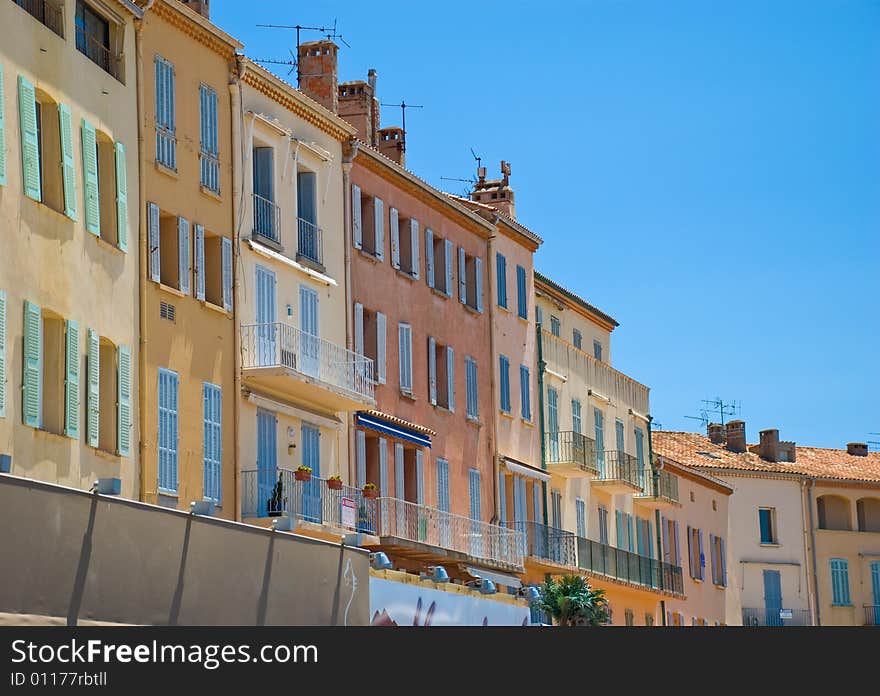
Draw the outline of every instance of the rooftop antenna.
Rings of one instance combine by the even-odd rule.
[[[725,416],[733,416],[741,414],[741,402],[731,401],[726,402],[719,397],[711,400],[702,400],[702,406],[700,409],[700,416],[683,416],[687,418],[701,421],[704,428],[708,426],[709,422],[709,414],[716,414],[720,419],[721,426],[725,424]]]
[[[411,108],[424,108],[424,105],[419,105],[407,104],[403,99],[400,104],[393,104],[381,103],[381,106],[396,106],[402,109],[402,126],[403,136],[401,144],[401,151],[406,152],[406,109]]]
[[[486,175],[486,171],[484,167],[481,166],[481,162],[482,158],[475,153],[473,148],[470,148],[470,152],[476,161],[477,165],[477,176],[480,181],[484,180]]]
[[[318,31],[324,33],[328,40],[338,40],[347,47],[351,47],[337,31],[337,21],[334,17],[333,27],[318,26],[290,25],[258,24],[255,26],[266,28],[271,28],[292,29],[296,31],[296,53],[291,52],[292,61],[285,61],[269,59],[254,59],[255,62],[262,63],[269,63],[290,65],[295,67],[297,72],[297,88],[300,89],[302,76],[298,59],[301,40],[301,31]]]
[[[440,179],[442,180],[455,181],[463,182],[469,184],[470,186],[463,189],[462,198],[470,198],[471,188],[469,188],[476,183],[476,179],[473,178],[469,179],[461,178],[445,177],[441,176]]]
[[[880,452],[880,441],[876,440],[867,440],[866,443],[871,451]],[[880,436],[880,432],[870,432],[867,434],[871,435]]]

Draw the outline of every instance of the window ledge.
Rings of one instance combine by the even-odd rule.
[[[173,491],[168,489],[164,489],[160,487],[157,490],[157,495],[160,497],[164,497],[168,498],[179,499],[179,495],[177,491]]]
[[[470,305],[466,303],[461,303],[466,310],[473,314],[477,316],[481,316],[483,313]]]
[[[447,300],[452,299],[452,295],[447,295],[444,291],[440,290],[435,287],[432,287],[431,290],[433,293]]]
[[[451,410],[447,407],[439,403],[431,404],[435,410],[440,412],[448,416],[454,415],[455,412]]]
[[[499,409],[499,414],[503,417],[512,420],[515,418],[511,412],[507,412],[503,410]]]
[[[118,247],[118,243],[114,243],[109,241],[105,239],[99,235],[91,235],[102,245],[110,249],[111,250],[121,254],[126,254],[123,250]]]
[[[374,263],[382,263],[384,259],[379,258],[376,254],[364,248],[358,249],[359,254]]]
[[[528,319],[523,317],[518,314],[517,315],[517,320],[522,323],[526,325],[530,323]]]
[[[521,417],[521,421],[523,425],[528,427],[530,428],[534,428],[535,424],[534,420],[523,418]]]
[[[115,451],[110,451],[100,447],[94,447],[90,446],[90,448],[98,457],[118,462],[122,457]]]
[[[198,300],[205,308],[213,311],[225,316],[232,317],[232,312],[226,309],[222,306],[217,305],[209,301],[205,300]]]
[[[498,303],[497,307],[501,310],[508,314],[512,314],[512,310],[507,306],[504,306]]]
[[[774,548],[778,548],[782,545],[777,542],[761,542],[760,545],[761,547]]]
[[[420,279],[413,274],[401,268],[395,268],[397,274],[402,277],[411,282],[415,282]]]
[[[410,400],[414,402],[416,401],[416,397],[413,392],[408,392],[401,390],[400,393],[401,397]]]
[[[179,297],[188,297],[189,295],[178,289],[164,284],[160,282],[151,281],[156,285],[158,289],[169,294]]]
[[[201,193],[217,201],[222,202],[222,198],[219,191],[215,191],[209,188],[202,184],[200,184],[200,189]]]
[[[157,160],[154,160],[155,168],[160,172],[174,179],[179,179],[179,175],[177,171],[168,167]]]
[[[483,425],[482,421],[477,417],[470,416],[466,416],[466,420],[469,424],[479,428],[481,428]]]
[[[47,437],[52,438],[57,438],[65,440],[73,440],[76,438],[70,438],[65,434],[54,431],[41,427],[36,428],[30,427],[34,432]]]

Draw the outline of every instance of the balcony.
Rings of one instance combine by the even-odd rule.
[[[19,6],[61,38],[64,38],[64,23],[63,8],[46,0],[12,0]]]
[[[580,477],[598,474],[595,441],[579,433],[570,431],[545,433],[545,450],[548,467],[552,467],[554,471],[568,478]]]
[[[387,551],[428,563],[442,563],[446,561],[470,561],[514,572],[523,572],[523,543],[521,534],[514,530],[399,499],[384,497],[377,499],[377,512],[372,533],[379,535],[380,541],[379,546]]]
[[[120,56],[115,53],[96,36],[78,26],[76,29],[76,34],[75,41],[77,50],[83,54],[106,72],[118,80],[120,79],[120,75],[118,67]]]
[[[280,248],[281,244],[281,221],[280,208],[274,201],[254,193],[252,195],[253,201],[254,221],[253,234],[271,242],[275,245]]]
[[[577,567],[577,538],[573,533],[534,522],[518,521],[513,523],[513,528],[522,533],[523,554],[539,562],[540,565],[548,565],[542,562],[547,561],[553,565],[573,568]]]
[[[312,222],[300,217],[298,220],[298,234],[297,261],[303,261],[312,266],[317,266],[318,270],[324,271],[323,260],[323,248],[322,229]]]
[[[593,574],[655,590],[683,596],[683,579],[681,566],[677,566],[591,540],[577,537],[577,551],[578,567]]]
[[[807,626],[811,625],[809,613],[808,609],[777,609],[755,608],[743,608],[743,626]]]
[[[243,325],[241,331],[242,377],[247,382],[270,389],[292,398],[305,400],[322,409],[332,411],[348,411],[374,405],[373,361],[343,347],[304,332],[297,328],[280,322]]]
[[[864,626],[880,626],[880,605],[864,605],[865,619]]]
[[[598,452],[597,461],[598,477],[594,480],[592,485],[602,487],[604,491],[613,494],[641,492],[640,468],[636,457],[617,450],[607,450]]]
[[[642,492],[635,495],[634,500],[643,506],[657,509],[661,509],[681,506],[679,499],[678,486],[678,477],[664,470],[658,471],[658,478],[655,479],[651,467],[645,467],[640,473]]]

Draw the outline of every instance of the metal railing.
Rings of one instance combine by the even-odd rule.
[[[63,8],[45,0],[13,0],[17,5],[21,7],[32,16],[60,37],[64,38],[64,21]]]
[[[176,171],[176,138],[174,132],[158,125],[156,127],[156,161],[169,169]]]
[[[619,450],[606,450],[598,452],[597,456],[598,482],[607,481],[624,481],[638,488],[641,487],[639,466],[638,461],[635,457]]]
[[[571,567],[577,567],[577,537],[573,533],[539,523],[528,521],[514,521],[512,527],[523,534],[523,555],[538,558],[546,559],[559,564]]]
[[[561,431],[545,433],[547,459],[548,465],[569,465],[576,466],[589,473],[594,473],[598,472],[595,441],[579,433],[571,431]]]
[[[394,537],[427,544],[469,555],[475,559],[518,567],[523,567],[523,543],[520,532],[496,525],[395,498],[382,497],[378,499],[378,533],[380,537]]]
[[[313,223],[300,217],[298,220],[298,243],[297,252],[298,256],[305,258],[319,264],[323,264],[323,246],[322,231],[320,227]]]
[[[619,580],[629,582],[653,589],[659,589],[683,595],[683,579],[681,566],[677,566],[581,537],[577,537],[577,556],[579,568]]]
[[[655,480],[653,474],[653,470],[649,467],[645,467],[640,472],[640,481],[643,492],[634,496],[637,498],[663,498],[675,502],[679,502],[678,481],[678,477],[664,470],[660,470],[655,485]]]
[[[374,398],[373,361],[341,346],[304,332],[293,326],[279,322],[245,325],[241,327],[242,369],[274,367],[284,367],[370,400]]]
[[[865,626],[880,626],[880,605],[864,605],[865,619]]]
[[[202,151],[200,154],[200,182],[202,186],[215,193],[219,193],[219,178],[220,174],[219,159],[214,155]]]
[[[94,63],[111,75],[118,79],[118,56],[94,36],[80,27],[76,27],[76,37],[75,41],[77,50],[85,55]]]
[[[743,622],[743,626],[811,626],[809,610],[805,609],[790,609],[742,608]]]
[[[273,201],[255,193],[251,195],[253,196],[254,219],[254,233],[280,244],[280,236],[281,224],[280,207]]]

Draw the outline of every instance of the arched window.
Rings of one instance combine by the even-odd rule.
[[[859,531],[872,532],[880,532],[880,498],[870,498],[866,497],[857,501],[857,509],[858,527]]]
[[[833,495],[825,495],[817,498],[818,525],[819,529],[834,530],[851,530],[850,502],[844,497]]]

